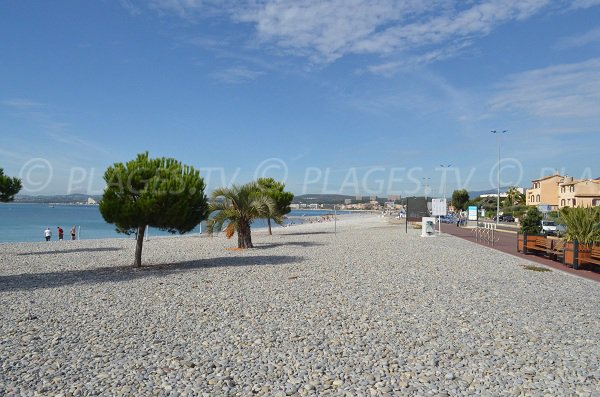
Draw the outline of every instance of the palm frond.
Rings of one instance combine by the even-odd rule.
[[[600,236],[599,213],[597,209],[576,207],[577,208],[566,208],[561,211],[561,217],[568,228],[565,236],[568,241],[576,240],[583,244],[588,244],[598,242],[600,242]]]

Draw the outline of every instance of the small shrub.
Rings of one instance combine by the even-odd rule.
[[[543,217],[542,213],[535,207],[530,207],[526,213],[521,221],[521,232],[525,234],[536,235],[541,233],[541,221]]]

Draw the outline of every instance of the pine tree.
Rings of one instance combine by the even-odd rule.
[[[5,176],[2,168],[0,168],[0,202],[9,202],[14,200],[14,196],[21,190],[22,186],[21,180],[15,177],[11,177]]]
[[[257,182],[261,190],[270,197],[272,198],[275,204],[275,209],[274,213],[268,215],[267,219],[269,235],[272,235],[271,224],[272,218],[276,223],[281,224],[283,216],[287,214],[291,211],[290,205],[292,202],[294,197],[293,193],[284,191],[285,187],[284,183],[276,181],[272,178],[259,178]]]
[[[107,169],[104,176],[107,186],[100,204],[100,212],[107,222],[115,225],[117,232],[137,235],[137,240],[134,264],[137,267],[141,266],[141,256],[146,225],[173,233],[179,232],[181,234],[191,231],[203,220],[207,218],[208,204],[204,192],[205,184],[203,179],[193,167],[184,165],[172,158],[162,158],[150,159],[147,152],[138,155],[136,159],[125,163],[116,163]]]
[[[461,210],[462,211],[466,210],[467,204],[469,201],[469,195],[467,190],[463,189],[458,189],[460,190],[455,190],[452,195],[452,204],[457,210]]]

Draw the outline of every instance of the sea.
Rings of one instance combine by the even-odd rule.
[[[64,236],[66,240],[70,239],[70,231],[72,226],[76,227],[79,239],[128,238],[132,237],[116,232],[114,225],[106,223],[99,212],[99,206],[93,205],[48,204],[0,203],[0,243],[13,242],[31,242],[44,241],[44,231],[48,226],[52,232],[52,240],[58,240],[57,226],[64,230]],[[330,210],[291,210],[284,222],[285,226],[317,221],[322,217],[334,213]],[[169,236],[171,233],[149,227],[148,236]],[[258,219],[252,225],[253,229],[268,227],[265,219]],[[204,222],[188,234],[198,234],[207,232]],[[337,214],[347,214],[352,212],[346,211],[338,211]],[[272,227],[278,227],[272,223]]]

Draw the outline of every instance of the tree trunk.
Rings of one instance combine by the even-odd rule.
[[[141,267],[142,248],[143,246],[144,236],[146,227],[144,226],[142,226],[138,227],[136,246],[134,265],[134,267]]]
[[[253,248],[251,237],[251,230],[249,222],[242,222],[239,227],[238,232],[238,248],[242,249]]]
[[[272,235],[271,224],[271,219],[269,218],[267,218],[268,226],[269,235]]]

